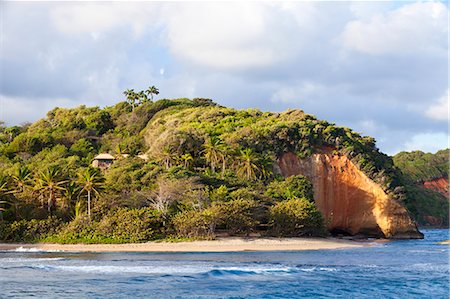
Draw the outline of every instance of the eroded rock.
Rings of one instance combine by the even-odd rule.
[[[277,161],[276,170],[286,177],[301,174],[309,178],[313,184],[316,204],[328,224],[328,229],[332,232],[354,235],[364,235],[374,237],[399,238],[419,238],[423,237],[410,217],[407,211],[401,204],[384,192],[382,188],[358,169],[356,165],[345,156],[333,154],[330,149],[322,153],[318,153],[304,159],[299,159],[294,153],[288,152],[282,155]]]

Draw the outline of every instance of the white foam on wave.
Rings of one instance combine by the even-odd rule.
[[[35,262],[52,261],[57,261],[66,259],[61,257],[55,258],[31,258],[22,257],[18,258],[0,258],[0,263],[24,263]]]
[[[125,266],[103,265],[82,265],[78,266],[66,265],[56,265],[49,268],[61,271],[72,272],[95,273],[111,274],[118,273],[128,273],[151,274],[181,275],[200,274],[207,273],[213,271],[231,272],[255,274],[266,274],[287,273],[292,271],[292,268],[270,267],[221,267],[200,265],[182,266],[173,267],[175,266]]]
[[[19,247],[14,249],[8,250],[6,251],[21,252],[29,252],[33,253],[38,252],[61,252],[61,250],[43,250],[38,248],[30,247],[25,247],[21,246]]]
[[[309,268],[299,268],[300,271],[307,272],[322,271],[331,272],[335,272],[339,270],[336,268],[317,267],[311,267]]]

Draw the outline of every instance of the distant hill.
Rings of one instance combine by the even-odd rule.
[[[449,226],[449,161],[450,149],[441,150],[434,154],[430,153],[426,153],[419,151],[397,153],[393,158],[395,165],[401,170],[403,177],[403,183],[406,187],[406,197],[405,204],[419,223],[423,225],[440,226]]]

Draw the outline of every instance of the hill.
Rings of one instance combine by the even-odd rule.
[[[449,159],[450,149],[439,151],[435,154],[418,151],[397,153],[393,158],[395,165],[402,171],[403,183],[406,187],[405,191],[407,196],[405,203],[407,207],[411,212],[415,219],[422,225],[441,226],[448,227],[449,223]]]
[[[291,110],[281,113],[262,112],[257,110],[238,110],[222,107],[207,99],[163,99],[155,102],[143,101],[137,105],[125,102],[103,109],[83,106],[73,109],[55,108],[35,124],[0,128],[0,169],[3,218],[0,229],[0,238],[8,240],[41,240],[67,242],[127,242],[172,237],[211,237],[218,234],[234,235],[256,233],[262,235],[286,236],[340,234],[406,238],[421,236],[401,203],[406,199],[401,174],[394,166],[392,159],[377,149],[373,138],[360,135],[348,128],[339,127],[298,110]],[[117,158],[110,167],[100,170],[89,165],[98,153],[111,153]]]

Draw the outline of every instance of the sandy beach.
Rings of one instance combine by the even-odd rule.
[[[262,238],[222,238],[217,240],[205,241],[179,242],[156,242],[121,244],[50,244],[46,243],[28,244],[0,244],[0,250],[15,250],[18,248],[25,250],[36,249],[34,250],[89,252],[228,252],[251,251],[265,251],[312,250],[331,249],[354,248],[363,247],[368,245],[353,241],[329,238]]]

